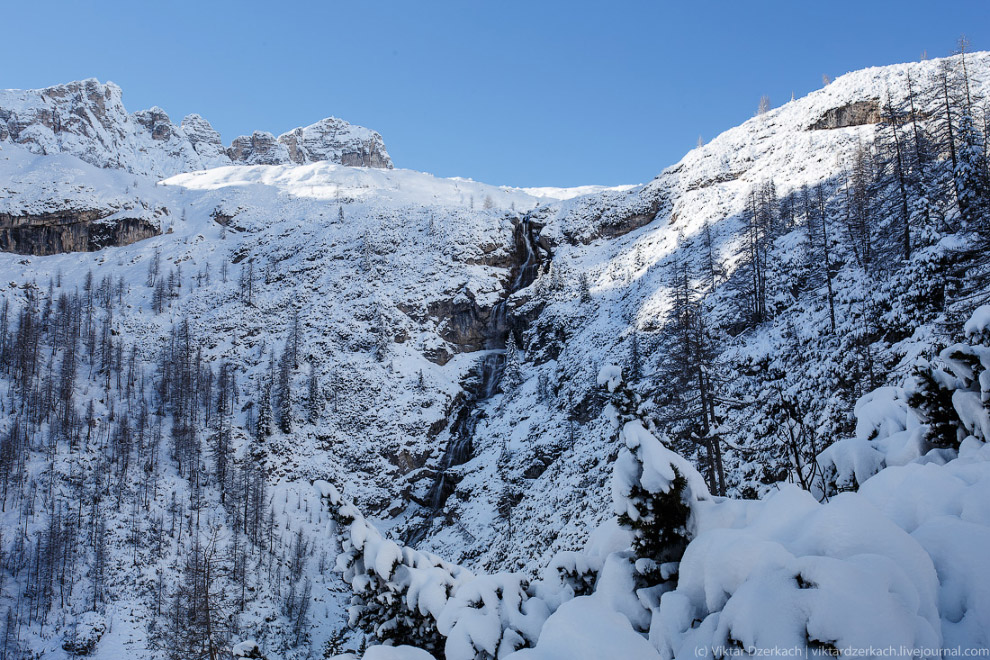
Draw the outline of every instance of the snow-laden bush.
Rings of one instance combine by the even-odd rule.
[[[250,659],[265,660],[265,657],[262,653],[259,644],[253,640],[247,640],[234,645],[231,650],[231,654],[234,658],[241,659],[239,658]]]
[[[488,576],[477,576],[463,583],[441,612],[438,622],[438,630],[447,637],[444,649],[447,660],[463,659],[467,660],[480,657],[502,658],[518,649],[534,645],[539,637],[540,631],[550,613],[550,609],[546,601],[534,595],[527,580],[517,574],[501,573]]]
[[[63,650],[74,656],[88,656],[96,649],[96,645],[107,630],[107,622],[102,615],[94,611],[89,611],[80,615],[72,628],[70,633],[65,636],[62,643]]]
[[[569,590],[575,596],[588,595],[594,591],[601,565],[591,560],[584,552],[563,551],[554,556],[547,568],[547,576],[555,576],[560,582],[562,587]]]
[[[908,385],[911,392],[909,403],[922,421],[928,424],[927,439],[936,447],[956,450],[965,439],[971,436],[982,442],[990,441],[990,305],[984,305],[976,310],[963,327],[968,342],[948,346],[939,353],[940,366],[923,366]]]

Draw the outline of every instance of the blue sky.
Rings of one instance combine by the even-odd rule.
[[[334,1],[232,2],[58,1],[5,3],[0,18],[0,87],[38,87],[88,77],[114,81],[124,89],[124,103],[132,111],[159,104],[177,123],[186,113],[200,112],[228,141],[253,129],[280,133],[331,114],[380,131],[397,166],[515,186],[636,183],[648,180],[695,145],[699,134],[706,140],[752,116],[763,93],[776,105],[820,87],[823,74],[834,76],[863,67],[949,54],[962,32],[976,49],[990,49],[990,1],[817,2],[535,2],[426,2]]]

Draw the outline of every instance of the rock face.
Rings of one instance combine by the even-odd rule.
[[[13,215],[0,212],[0,251],[41,256],[74,251],[95,251],[106,247],[127,245],[160,233],[159,225],[145,218],[110,218],[104,210],[81,209],[37,214]]]
[[[250,136],[241,136],[233,140],[231,146],[226,153],[232,162],[250,165],[276,165],[290,162],[289,153],[284,145],[280,144],[272,133],[256,131]]]
[[[150,109],[135,112],[132,116],[135,121],[146,129],[151,136],[152,140],[159,141],[167,141],[178,135],[166,112],[160,108],[156,106]]]
[[[809,127],[812,130],[834,129],[878,123],[881,116],[879,101],[875,100],[866,100],[853,102],[845,105],[827,110],[818,120]]]
[[[220,135],[207,120],[197,114],[191,114],[182,119],[181,128],[191,143],[194,149],[201,157],[213,159],[227,155]]]
[[[5,125],[6,139],[24,146],[34,153],[43,154],[69,152],[89,163],[103,167],[120,167],[120,161],[112,158],[113,146],[126,138],[129,119],[121,100],[121,89],[112,83],[102,84],[93,79],[36,90],[10,90],[0,93],[0,125]]]
[[[181,173],[234,164],[282,164],[327,161],[345,165],[384,168],[392,168],[392,163],[379,133],[330,117],[308,127],[295,129],[277,139],[271,133],[259,132],[235,139],[229,148],[224,148],[219,135],[207,121],[198,115],[188,115],[180,126],[173,123],[163,109],[156,107],[129,114],[123,106],[121,89],[113,84],[89,79],[37,90],[0,90],[0,142],[12,142],[40,155],[67,153],[97,167],[122,169],[133,173],[161,178]]]
[[[440,334],[443,339],[456,347],[459,352],[470,352],[485,349],[489,334],[488,329],[493,320],[494,309],[479,306],[471,292],[467,291],[456,296],[451,300],[442,300],[431,303],[428,309],[429,316],[440,321]]]
[[[372,130],[350,124],[338,118],[330,117],[304,128],[298,128],[282,135],[277,140],[287,148],[290,160],[295,163],[304,164],[319,161],[337,162],[344,165],[391,169],[393,165],[380,134]]]

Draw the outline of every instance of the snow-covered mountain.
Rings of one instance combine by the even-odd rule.
[[[98,167],[122,169],[135,174],[159,177],[236,163],[253,164],[309,163],[323,161],[353,166],[392,168],[392,163],[381,137],[377,132],[331,117],[304,128],[297,128],[278,137],[263,131],[236,138],[228,148],[223,146],[220,136],[204,118],[195,114],[186,117],[176,126],[158,106],[129,114],[124,107],[121,89],[112,83],[90,79],[36,90],[5,90],[0,93],[0,143],[8,141],[25,147],[33,153],[45,155],[67,153]]]
[[[270,658],[325,656],[388,639],[454,658],[501,657],[688,657],[700,649],[813,648],[972,648],[990,644],[990,573],[966,551],[938,542],[947,537],[970,549],[988,534],[987,376],[987,190],[985,110],[990,84],[990,53],[848,73],[812,94],[754,117],[687,155],[648,184],[618,188],[514,189],[393,168],[378,134],[332,118],[279,136],[258,132],[225,148],[208,122],[193,114],[176,126],[158,109],[127,114],[118,88],[91,80],[32,92],[0,91],[0,375],[5,387],[0,453],[4,647],[49,657],[186,657],[210,645],[255,639]],[[426,657],[378,648],[365,657]],[[353,590],[357,608],[344,625]]]

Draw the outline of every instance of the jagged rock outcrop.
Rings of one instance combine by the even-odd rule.
[[[810,126],[810,130],[836,129],[878,123],[881,117],[880,101],[874,100],[855,101],[839,107],[829,109],[815,122]]]
[[[106,247],[127,245],[161,233],[159,224],[147,218],[118,217],[104,210],[94,209],[77,209],[34,214],[15,215],[8,213],[0,213],[0,251],[39,256],[78,251],[96,251]]]
[[[131,115],[137,123],[144,127],[150,134],[152,139],[158,141],[167,141],[177,136],[174,125],[171,122],[166,112],[159,107],[155,106],[150,109],[136,112]]]
[[[102,83],[94,78],[36,90],[0,90],[0,142],[12,142],[40,155],[67,153],[97,167],[118,169],[158,178],[230,164],[281,164],[325,161],[354,166],[392,168],[391,160],[378,133],[336,118],[328,118],[307,127],[295,129],[277,139],[271,133],[261,132],[236,138],[229,148],[224,148],[219,135],[207,121],[198,115],[188,115],[179,126],[173,123],[165,111],[157,107],[129,114],[123,106],[121,89],[112,83]]]
[[[183,119],[181,125],[182,130],[191,143],[196,153],[205,158],[218,158],[226,155],[226,150],[222,142],[220,135],[207,120],[197,114],[190,114]]]
[[[164,110],[156,107],[131,114],[124,108],[121,89],[112,83],[101,83],[93,78],[37,90],[0,90],[0,124],[5,124],[9,141],[24,147],[33,153],[44,155],[62,153],[71,154],[92,165],[103,168],[122,169],[137,174],[160,177],[222,164],[205,160],[198,155],[180,128],[172,123]]]
[[[280,144],[276,139],[274,135],[268,132],[256,131],[250,136],[242,136],[235,138],[226,153],[232,162],[250,165],[274,165],[289,163],[289,153],[284,145]]]
[[[612,191],[576,200],[572,204],[583,209],[576,215],[581,221],[573,223],[562,223],[560,231],[562,239],[567,243],[573,245],[581,244],[586,245],[603,238],[612,239],[622,236],[651,223],[669,207],[669,201],[661,191],[645,190],[641,193],[632,195],[625,191],[616,192]],[[541,240],[553,244],[555,236],[541,236]]]
[[[331,116],[305,128],[297,128],[278,137],[278,141],[286,147],[291,161],[300,164],[322,161],[338,162],[344,165],[391,169],[393,165],[380,134],[369,129],[352,125],[345,121]]]
[[[129,119],[121,101],[121,89],[112,83],[101,84],[95,78],[37,90],[7,90],[0,93],[0,125],[5,125],[6,139],[25,147],[34,153],[43,154],[66,152],[74,154],[86,162],[103,167],[120,167],[119,161],[107,158],[113,153],[113,146],[125,138]]]

